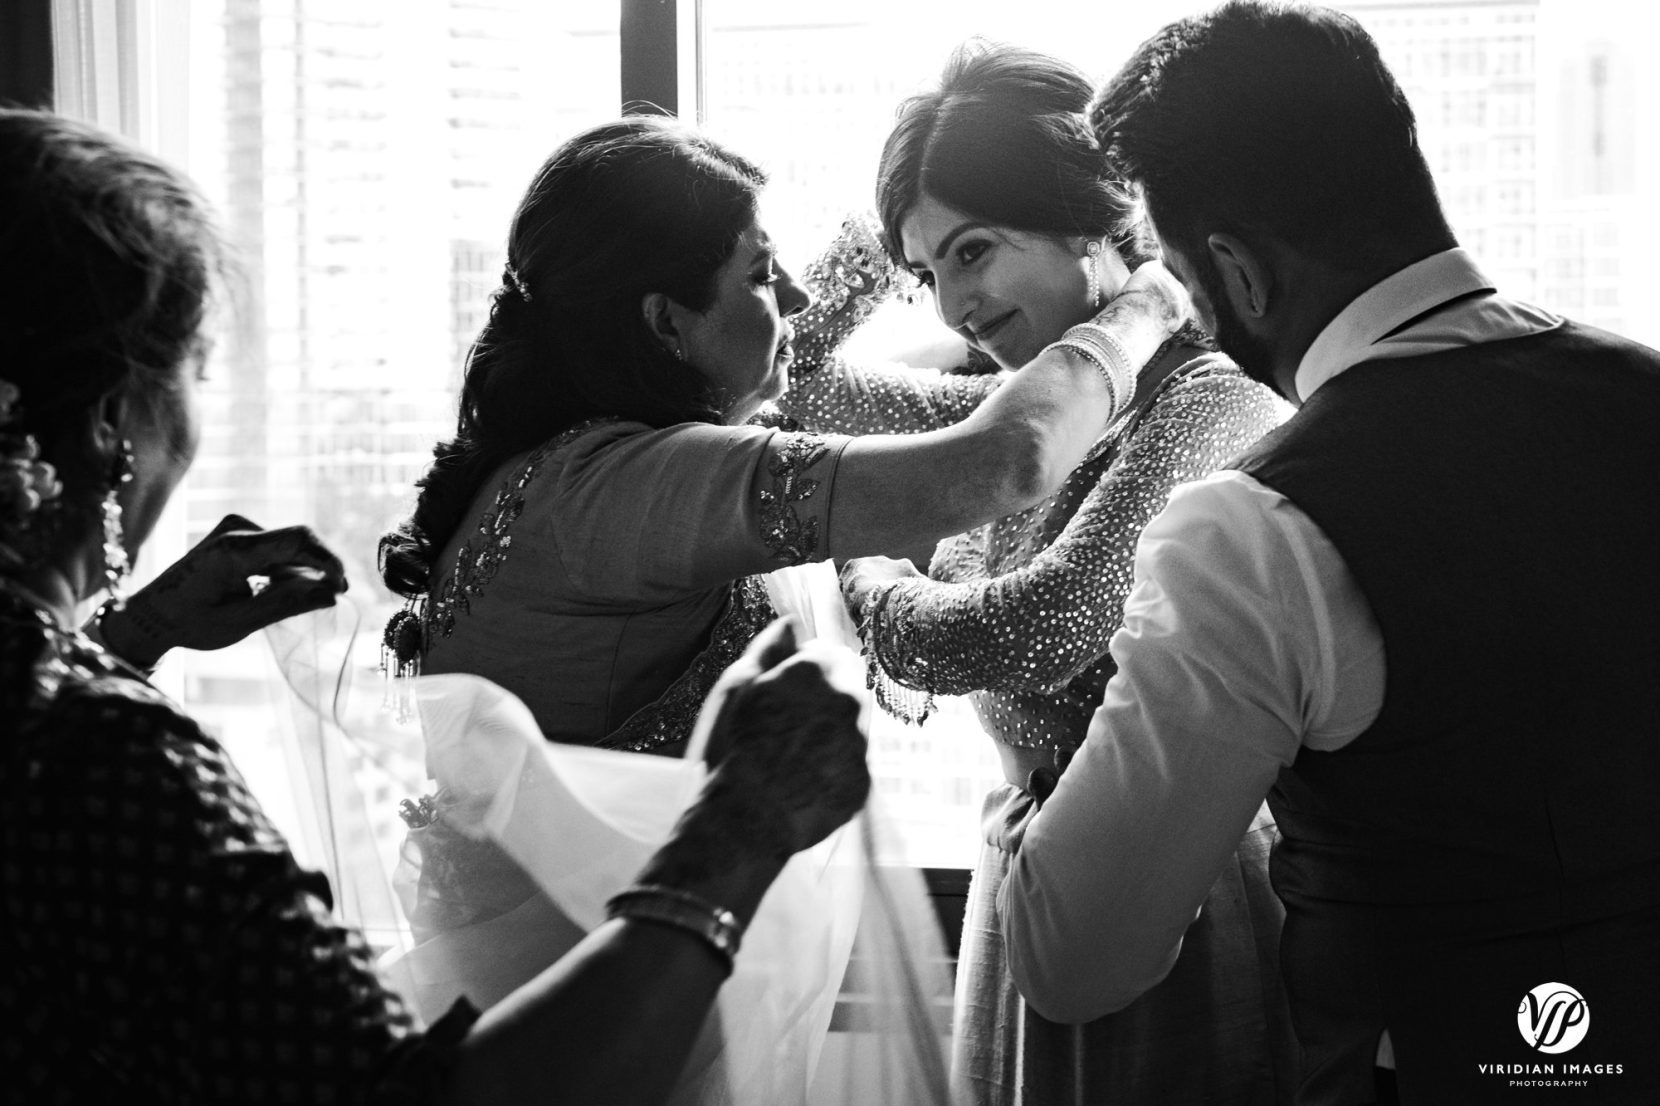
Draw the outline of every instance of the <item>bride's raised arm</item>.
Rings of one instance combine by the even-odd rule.
[[[957,424],[974,411],[1003,379],[998,373],[936,372],[961,365],[972,355],[965,341],[941,328],[944,338],[925,349],[898,351],[890,362],[855,360],[843,355],[844,343],[868,321],[878,308],[917,286],[913,277],[896,265],[882,245],[872,216],[856,214],[845,220],[835,238],[802,272],[801,281],[813,297],[814,303],[794,319],[796,359],[791,367],[789,387],[776,403],[779,410],[806,430],[841,434],[920,433]]]

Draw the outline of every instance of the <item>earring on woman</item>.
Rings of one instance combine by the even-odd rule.
[[[1088,289],[1093,311],[1101,308],[1101,285],[1098,267],[1098,261],[1102,251],[1102,243],[1098,240],[1091,240],[1086,244]]]
[[[132,481],[135,461],[131,441],[123,439],[112,467],[109,486],[101,503],[104,573],[107,587],[112,596],[116,595],[123,579],[130,573],[131,565],[125,546],[122,512],[118,497],[120,487]]]

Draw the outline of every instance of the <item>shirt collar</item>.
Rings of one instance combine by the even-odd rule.
[[[1494,291],[1494,285],[1480,271],[1466,250],[1457,247],[1424,258],[1383,279],[1356,298],[1326,325],[1302,357],[1294,379],[1297,394],[1305,401],[1321,384],[1369,356],[1370,347],[1405,323],[1450,301],[1474,293]]]

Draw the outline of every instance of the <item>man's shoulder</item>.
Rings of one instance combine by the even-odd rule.
[[[1235,465],[1173,489],[1164,509],[1144,531],[1145,544],[1168,540],[1185,548],[1210,548],[1220,545],[1262,546],[1265,538],[1283,527],[1279,517],[1290,505],[1285,496]]]

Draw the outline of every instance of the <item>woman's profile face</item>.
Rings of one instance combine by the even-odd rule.
[[[714,276],[714,300],[704,312],[683,312],[678,322],[684,358],[723,393],[729,423],[743,422],[765,402],[781,396],[787,386],[793,331],[786,320],[810,304],[812,298],[779,263],[771,239],[757,220],[742,233],[733,254]]]
[[[906,265],[932,291],[940,320],[1009,371],[1022,367],[1071,326],[1089,319],[1095,312],[1090,297],[1085,240],[1061,238],[987,224],[924,193],[900,224],[900,237]],[[1114,295],[1127,276],[1127,269],[1109,246],[1096,258],[1103,300]]]

